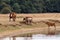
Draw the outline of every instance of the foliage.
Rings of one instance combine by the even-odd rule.
[[[8,7],[4,7],[1,11],[1,13],[5,14],[11,12],[11,11]]]
[[[14,12],[12,11],[19,13],[38,13],[51,12],[60,12],[60,0],[0,0],[0,12],[3,11],[4,13],[4,9],[6,11],[7,10],[11,11]],[[6,7],[7,7],[7,8],[6,9]]]

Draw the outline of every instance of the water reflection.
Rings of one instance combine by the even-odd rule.
[[[17,37],[14,39],[19,40],[60,40],[60,35],[47,35],[39,34],[35,34],[37,35],[32,35],[32,37]],[[0,39],[1,40],[13,40],[13,38],[11,37],[5,37],[7,38]]]

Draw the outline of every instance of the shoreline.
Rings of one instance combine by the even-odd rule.
[[[25,34],[29,34],[27,35],[34,34],[46,34],[46,36],[48,32],[47,28],[24,28],[26,29],[23,28],[21,29],[12,31],[8,31],[0,33],[0,38],[6,37],[10,37],[17,36],[19,35],[24,37]],[[59,33],[60,33],[60,32],[59,31]]]

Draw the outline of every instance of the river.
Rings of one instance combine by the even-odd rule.
[[[36,35],[32,35],[32,37],[15,37],[16,40],[60,40],[60,35],[48,35],[38,34],[34,34]],[[13,38],[11,37],[5,37],[7,38],[0,39],[1,40],[13,40]]]

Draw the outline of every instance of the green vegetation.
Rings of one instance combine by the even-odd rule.
[[[60,12],[60,0],[0,0],[0,12],[3,13],[15,12],[20,13],[40,13],[53,12]]]

